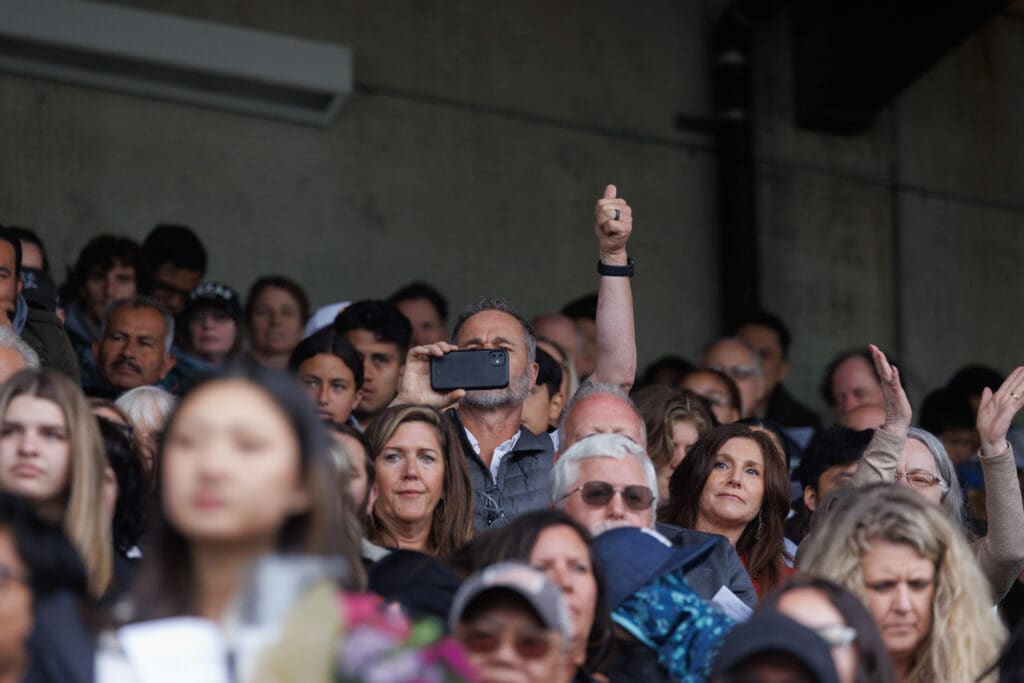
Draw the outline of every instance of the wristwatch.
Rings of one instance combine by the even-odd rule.
[[[603,276],[624,277],[634,277],[634,262],[632,258],[627,257],[627,264],[623,266],[617,266],[605,264],[599,260],[597,264],[597,270],[599,274]]]

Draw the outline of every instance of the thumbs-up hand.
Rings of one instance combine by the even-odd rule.
[[[626,246],[632,230],[632,210],[624,199],[617,197],[617,187],[610,184],[605,189],[603,197],[597,201],[595,209],[595,233],[598,240],[599,253],[601,262],[607,265],[622,266],[627,264],[627,255]]]

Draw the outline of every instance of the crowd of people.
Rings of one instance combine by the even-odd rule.
[[[790,368],[791,335],[779,317],[755,311],[706,344],[695,363],[674,355],[654,362],[638,377],[630,257],[634,209],[609,185],[595,206],[596,293],[527,319],[504,298],[480,298],[449,322],[448,302],[434,286],[417,280],[380,299],[335,302],[314,310],[300,283],[281,273],[258,277],[244,298],[228,283],[205,280],[208,255],[197,232],[183,225],[157,225],[140,244],[125,236],[99,235],[88,242],[58,287],[41,236],[23,227],[0,227],[0,682],[260,681],[715,682],[955,683],[1024,681],[1021,606],[1024,589],[1024,509],[1012,421],[1024,404],[1024,366],[1005,376],[983,365],[965,368],[921,401],[917,423],[896,364],[873,344],[839,353],[823,373],[822,394],[832,413],[823,419],[783,387]],[[431,370],[454,351],[498,350],[509,380],[496,388],[439,387]]]

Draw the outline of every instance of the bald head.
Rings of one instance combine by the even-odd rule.
[[[568,408],[560,429],[560,449],[564,451],[585,437],[597,434],[620,434],[630,439],[641,447],[646,449],[646,433],[643,419],[625,396],[605,391],[597,391],[575,398]]]

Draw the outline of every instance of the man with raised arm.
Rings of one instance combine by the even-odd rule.
[[[531,325],[502,299],[483,299],[463,312],[454,326],[451,345],[444,342],[411,348],[394,403],[418,403],[444,408],[459,404],[446,412],[458,432],[470,471],[474,494],[474,528],[479,529],[503,525],[516,514],[547,507],[554,447],[548,434],[535,435],[521,425],[523,404],[536,379],[535,338]],[[635,373],[636,357],[630,278],[634,269],[625,249],[632,230],[632,212],[625,200],[618,197],[615,186],[609,185],[595,207],[595,232],[599,252],[598,271],[601,277],[597,318],[598,354],[593,380],[629,389]],[[505,349],[509,356],[509,386],[501,389],[465,391],[461,389],[442,394],[431,389],[429,359],[457,349]]]

